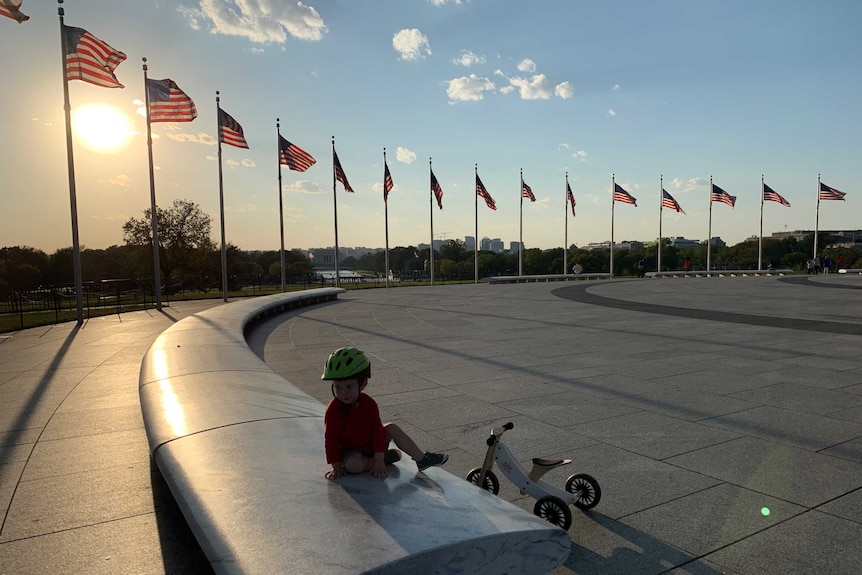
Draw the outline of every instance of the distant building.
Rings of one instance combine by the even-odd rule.
[[[616,243],[614,249],[617,250],[624,250],[643,249],[645,243],[637,241],[622,241],[624,242]]]
[[[433,244],[435,252],[439,252],[441,248],[446,242],[445,240],[433,240]],[[417,246],[418,250],[422,251],[429,248],[429,244],[425,243],[419,243]]]
[[[497,253],[504,252],[504,243],[502,239],[498,238],[495,238],[490,241],[490,251]]]
[[[697,247],[701,244],[699,240],[692,240],[681,237],[678,236],[672,240],[672,246],[676,249]]]
[[[476,247],[476,238],[473,236],[465,236],[465,242],[464,249],[467,251],[474,251]]]
[[[587,250],[608,250],[611,242],[597,242],[589,243],[583,246],[582,249]]]
[[[513,241],[511,241],[510,244],[509,251],[513,253],[517,252],[520,250],[518,249],[523,249],[523,242]]]
[[[862,242],[862,230],[817,230],[820,237],[827,236],[831,236],[834,240],[831,245],[838,247],[852,247],[858,242]],[[771,238],[781,240],[791,238],[801,241],[805,240],[814,234],[814,230],[795,230],[793,231],[772,232]]]
[[[309,260],[315,270],[335,269],[335,248],[331,246],[324,248],[309,248],[306,253]],[[339,264],[349,257],[353,257],[358,259],[370,253],[376,253],[383,250],[383,248],[347,247],[343,247],[339,246]]]

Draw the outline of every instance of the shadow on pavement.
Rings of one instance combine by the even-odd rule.
[[[208,575],[214,573],[213,569],[193,534],[160,471],[154,461],[150,458],[150,470],[154,508],[165,573]]]
[[[571,554],[562,566],[579,575],[657,575],[673,573],[681,575],[723,575],[723,572],[673,546],[656,539],[638,530],[599,514],[585,513],[579,533],[584,536],[584,541],[591,549],[573,541]],[[608,556],[598,553],[593,549],[605,549],[611,552]],[[561,575],[565,570],[559,569],[553,573]],[[595,524],[588,528],[590,520]]]

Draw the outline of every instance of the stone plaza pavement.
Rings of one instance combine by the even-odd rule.
[[[461,477],[481,463],[489,428],[511,420],[516,426],[503,439],[524,462],[534,457],[573,459],[573,464],[552,470],[544,479],[562,488],[569,474],[586,471],[600,482],[603,498],[591,512],[574,511],[571,556],[554,574],[778,574],[859,575],[862,567],[862,276],[827,276],[658,279],[446,286],[350,291],[335,302],[266,321],[249,335],[250,345],[276,372],[323,402],[331,398],[328,384],[319,380],[323,362],[333,348],[353,344],[371,354],[372,378],[367,390],[379,403],[383,420],[396,422],[425,449],[449,452],[446,470]],[[533,499],[522,497],[497,468],[502,497],[532,512]]]
[[[862,572],[862,286],[862,276],[795,277],[694,278],[436,286],[349,291],[332,303],[302,308],[259,324],[249,335],[250,345],[281,375],[322,401],[329,401],[329,387],[318,379],[324,360],[335,346],[357,345],[373,356],[372,381],[367,391],[378,400],[384,419],[397,422],[425,448],[450,452],[446,470],[461,477],[481,462],[489,427],[511,420],[516,427],[503,438],[519,457],[569,457],[575,462],[544,477],[560,487],[571,472],[586,472],[598,479],[604,494],[592,512],[573,511],[572,556],[553,574],[857,574]],[[159,333],[181,318],[222,302],[174,303],[160,312],[151,310],[0,335],[0,574],[143,574],[212,572],[156,468],[152,468],[138,400],[138,372],[142,355]],[[499,473],[501,496],[530,511],[533,505]]]
[[[209,302],[176,302],[160,311],[153,310],[89,319],[80,326],[73,322],[0,335],[0,575],[212,573],[211,569],[157,469],[152,465],[138,397],[138,376],[143,355],[154,339],[174,322],[216,304]]]

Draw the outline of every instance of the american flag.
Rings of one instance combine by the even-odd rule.
[[[149,116],[151,122],[191,122],[197,117],[197,110],[192,100],[170,79],[159,80],[147,79],[146,85],[149,102]]]
[[[29,19],[29,16],[25,15],[19,11],[22,1],[20,0],[0,0],[0,15],[15,19],[19,24]]]
[[[485,200],[486,204],[490,209],[497,210],[495,202],[488,192],[476,173],[476,191],[477,195]]]
[[[387,164],[384,160],[385,171],[384,169],[384,202],[388,201],[388,194],[393,190],[394,186],[390,172]]]
[[[576,203],[572,191],[568,182],[566,183],[567,201],[571,204],[572,217],[576,217],[575,207]]]
[[[679,204],[666,190],[662,189],[662,207],[666,207],[674,210],[681,213],[686,214]]]
[[[355,192],[350,186],[348,182],[345,174],[339,160],[339,159],[333,147],[333,160],[335,175],[336,180],[342,183],[346,192],[353,193]]]
[[[243,130],[241,126],[235,119],[218,107],[219,142],[240,148],[248,149],[249,147],[244,137]]]
[[[290,170],[303,172],[316,163],[316,160],[309,154],[300,148],[279,135],[279,152],[280,164],[288,166]]]
[[[846,194],[822,183],[820,183],[819,200],[837,200],[844,201]]]
[[[437,201],[439,209],[443,210],[442,209],[442,204],[443,192],[441,187],[432,170],[431,173],[431,189]]]
[[[64,49],[66,76],[68,80],[80,80],[100,86],[112,88],[121,88],[125,87],[115,78],[114,71],[118,65],[126,59],[126,55],[114,49],[104,42],[83,29],[64,25]]]
[[[618,184],[614,184],[614,192],[613,201],[625,203],[635,205],[637,208],[636,199],[620,186]]]
[[[790,207],[791,205],[787,200],[764,183],[763,186],[763,200],[767,201],[771,201],[779,203],[784,206]]]
[[[732,207],[734,207],[736,199],[736,196],[732,196],[719,187],[712,184],[711,202],[719,202],[724,203]]]
[[[522,181],[522,198],[529,198],[533,203],[537,200],[532,192],[531,187]]]

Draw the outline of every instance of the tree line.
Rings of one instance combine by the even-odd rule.
[[[221,290],[221,251],[211,237],[212,219],[194,202],[178,199],[168,208],[156,208],[160,235],[160,267],[165,287],[169,292],[179,290]],[[124,245],[100,249],[81,249],[82,278],[86,282],[122,279],[152,283],[153,261],[150,209],[145,209],[141,218],[131,218],[122,225]],[[50,255],[31,246],[0,247],[0,298],[7,299],[11,292],[49,286],[67,285],[73,282],[72,247],[62,248]],[[235,290],[248,285],[281,284],[281,256],[278,250],[245,251],[232,244],[226,246],[229,289]],[[801,240],[763,238],[763,267],[772,262],[774,267],[803,271],[813,251],[813,233]],[[434,254],[435,279],[470,280],[474,275],[474,251],[466,249],[463,241],[454,239],[444,242]],[[389,249],[390,268],[395,276],[405,279],[427,278],[430,272],[430,249],[406,246]],[[731,246],[712,246],[710,266],[714,269],[756,269],[758,261],[757,241],[747,241]],[[526,275],[562,274],[563,247],[549,249],[532,248],[523,250],[523,270]],[[668,238],[663,238],[662,270],[681,270],[684,259],[690,258],[694,270],[706,268],[706,245],[675,249]],[[617,275],[635,275],[638,261],[644,258],[646,271],[655,271],[657,246],[615,251],[613,272]],[[518,253],[479,251],[479,277],[518,274]],[[582,250],[571,244],[566,255],[567,268],[578,262],[586,272],[610,272],[608,250]],[[313,277],[313,267],[303,252],[292,250],[285,253],[285,274],[289,283],[309,282]],[[341,261],[340,268],[382,276],[385,272],[385,252],[381,250],[358,258],[348,257]],[[853,247],[827,248],[835,240],[822,232],[818,237],[819,253],[830,255],[833,262],[844,254],[847,267],[862,268],[862,252]]]

